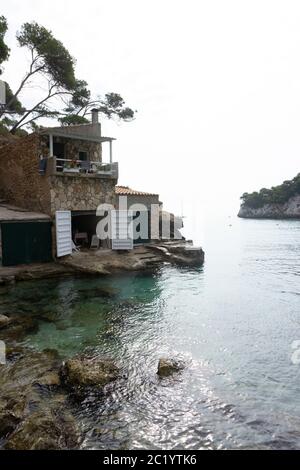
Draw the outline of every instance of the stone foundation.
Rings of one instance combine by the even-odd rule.
[[[96,210],[99,204],[106,203],[114,205],[116,204],[116,199],[115,190],[116,180],[112,179],[87,178],[81,177],[55,176],[51,176],[51,187],[50,191],[51,199],[51,211],[53,215],[56,210],[72,210],[81,211]]]

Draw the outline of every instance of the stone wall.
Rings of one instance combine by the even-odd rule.
[[[103,203],[116,204],[115,186],[117,182],[115,179],[110,179],[75,176],[50,176],[51,186],[50,192],[51,196],[51,211],[53,215],[56,210],[72,210],[77,211],[96,210],[99,204]]]
[[[39,174],[39,139],[36,134],[33,134],[20,138],[0,148],[0,187],[1,197],[5,199],[10,203],[29,210],[50,214],[51,210],[50,201],[50,187],[48,178]]]

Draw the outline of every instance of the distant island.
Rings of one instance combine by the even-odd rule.
[[[291,180],[284,181],[281,185],[275,186],[270,189],[262,188],[259,192],[245,193],[240,197],[242,201],[238,217],[245,218],[272,218],[276,219],[285,218],[300,218],[300,172],[296,177]]]

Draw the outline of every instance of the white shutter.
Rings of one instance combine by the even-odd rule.
[[[72,240],[71,223],[72,225],[71,218],[71,211],[56,211],[56,239],[57,253],[57,257],[60,257],[68,255],[72,253]]]
[[[133,215],[132,211],[120,210],[112,210],[111,213],[112,242],[112,250],[129,250],[133,249],[133,234],[132,221]]]

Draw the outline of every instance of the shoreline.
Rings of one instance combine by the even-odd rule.
[[[237,217],[242,219],[261,220],[284,220],[282,221],[289,220],[299,220],[300,222],[300,215],[291,216],[273,215],[267,216],[261,215],[263,216],[257,215],[239,215],[238,213]]]
[[[21,281],[57,278],[63,277],[89,275],[90,276],[110,276],[116,274],[133,272],[150,272],[162,266],[167,263],[177,265],[194,267],[203,265],[205,253],[201,248],[193,247],[190,242],[174,242],[169,242],[144,246],[142,245],[135,247],[134,250],[127,252],[119,252],[108,249],[106,250],[85,250],[74,253],[59,261],[55,261],[47,263],[32,264],[9,267],[0,266],[0,285],[6,285]]]

